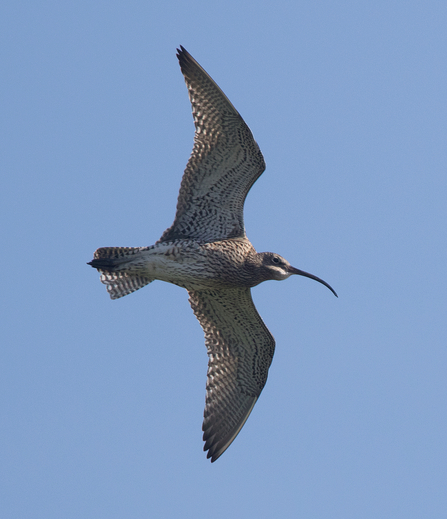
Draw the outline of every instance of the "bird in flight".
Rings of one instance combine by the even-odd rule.
[[[318,277],[293,267],[280,255],[269,252],[257,253],[246,236],[243,217],[244,202],[249,190],[265,169],[264,158],[248,126],[223,92],[208,74],[184,48],[180,46],[177,55],[189,94],[195,126],[194,145],[181,182],[174,222],[154,245],[145,247],[104,247],[96,250],[90,265],[98,270],[111,298],[116,299],[131,293],[156,280],[169,282],[187,289],[191,307],[203,330],[209,359],[203,427],[204,450],[212,462],[218,459],[234,440],[249,416],[266,382],[275,347],[274,339],[255,308],[251,295],[251,288],[266,280],[283,280],[292,275],[304,276],[320,282],[337,295],[330,285]]]

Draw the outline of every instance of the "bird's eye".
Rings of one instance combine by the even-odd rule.
[[[273,263],[277,264],[281,262],[280,261],[278,257],[274,256],[272,259]]]

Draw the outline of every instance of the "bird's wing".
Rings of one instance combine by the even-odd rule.
[[[275,347],[274,339],[262,320],[254,305],[249,287],[224,290],[189,291],[189,300],[192,308],[204,331],[206,344],[209,356],[203,429],[204,450],[208,452],[207,456],[213,462],[228,448],[243,426],[254,406],[266,382]]]
[[[249,128],[227,97],[207,73],[182,46],[177,54],[182,72],[186,82],[192,107],[195,129],[194,146],[182,179],[174,224],[161,236],[160,241],[173,241],[177,239],[191,238],[208,242],[245,236],[243,216],[243,206],[247,194],[253,184],[265,169],[265,163],[261,152]]]

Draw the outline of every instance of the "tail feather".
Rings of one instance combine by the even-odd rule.
[[[95,268],[101,273],[100,280],[106,287],[111,299],[117,299],[133,292],[141,288],[150,283],[152,279],[148,278],[130,266],[126,267],[126,263],[131,263],[135,258],[131,257],[140,252],[140,248],[126,247],[106,247],[95,250],[94,259],[88,264]]]
[[[132,273],[128,273],[124,271],[110,273],[101,271],[100,281],[107,286],[106,287],[111,299],[117,299],[133,292],[149,284],[153,280]]]

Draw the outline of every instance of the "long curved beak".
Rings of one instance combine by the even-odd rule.
[[[318,277],[306,272],[295,268],[291,266],[287,270],[292,274],[294,274],[306,277],[314,280],[322,284],[328,288],[337,298],[338,296],[334,289],[327,283],[323,280],[319,278]]]

